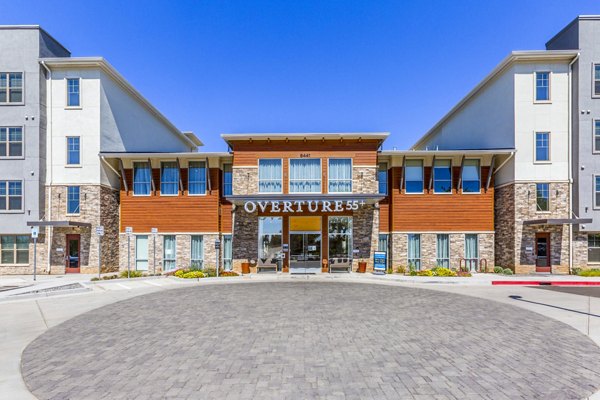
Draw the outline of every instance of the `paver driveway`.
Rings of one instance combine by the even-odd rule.
[[[41,399],[156,399],[169,398],[202,399],[291,399],[314,398],[340,399],[365,398],[390,399],[581,399],[600,389],[600,349],[585,336],[564,324],[518,308],[486,300],[421,289],[354,283],[299,282],[208,285],[153,293],[103,307],[75,318],[49,330],[26,348],[22,360],[22,372],[29,389]]]

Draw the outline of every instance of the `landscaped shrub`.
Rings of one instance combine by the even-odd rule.
[[[503,274],[506,275],[513,275],[513,271],[511,269],[507,268],[503,270]]]
[[[123,271],[120,273],[120,277],[123,278],[137,278],[142,277],[144,276],[142,272],[143,271],[132,270],[130,271]]]
[[[98,281],[101,279],[98,277],[95,277],[91,278],[91,281]]]
[[[407,270],[408,269],[404,266],[398,266],[396,269],[396,273],[403,274],[405,274]]]
[[[107,275],[102,277],[102,280],[108,280],[117,279],[118,277],[118,275]]]
[[[504,272],[504,269],[503,268],[499,266],[495,266],[494,269],[494,273],[500,274]]]
[[[457,271],[456,270],[457,276],[462,277],[470,277],[473,275],[468,271]]]
[[[578,275],[580,276],[587,277],[600,277],[600,269],[594,268],[596,269],[592,269],[584,270],[580,271]]]
[[[216,275],[216,269],[214,268],[205,268],[203,271],[206,276],[209,277],[215,277]]]
[[[233,271],[221,271],[218,276],[225,277],[239,276],[239,274],[237,272]]]
[[[574,267],[571,269],[571,273],[574,275],[580,275],[581,271],[582,273],[582,268],[577,267]]]
[[[419,276],[433,276],[433,272],[430,270],[419,270],[421,271],[417,271],[416,275]]]
[[[453,277],[457,276],[456,272],[448,268],[441,267],[437,267],[432,270],[432,272],[433,276],[448,277]]]

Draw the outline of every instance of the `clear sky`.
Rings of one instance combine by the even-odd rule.
[[[287,0],[277,1],[211,1],[51,0],[33,1],[1,1],[0,24],[39,24],[77,56],[103,56],[180,129],[193,131],[205,142],[205,151],[221,151],[227,149],[218,134],[252,132],[325,132],[388,131],[392,134],[383,147],[406,149],[431,127],[502,59],[512,50],[544,49],[544,43],[579,14],[600,14],[600,3],[596,0],[496,0],[332,1]]]

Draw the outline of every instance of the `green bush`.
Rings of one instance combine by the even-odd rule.
[[[579,276],[588,277],[600,277],[600,269],[594,268],[596,269],[581,270],[578,274]]]
[[[219,275],[219,276],[224,277],[228,277],[239,276],[239,274],[237,272],[233,271],[221,271]]]
[[[396,273],[403,274],[405,274],[407,270],[407,268],[406,267],[401,265],[401,266],[396,267]]]
[[[499,266],[495,266],[494,269],[494,273],[500,274],[504,272],[504,269],[503,268]]]
[[[132,270],[130,271],[122,271],[120,274],[121,278],[136,278],[143,277],[143,275],[142,271]]]
[[[506,275],[513,275],[513,271],[511,269],[507,268],[503,270],[503,274]]]
[[[448,277],[453,277],[457,276],[456,272],[448,268],[441,267],[437,267],[432,270],[432,272],[433,276]]]
[[[409,273],[410,276],[417,276],[417,271],[413,270],[412,269]]]
[[[196,270],[192,270],[194,271],[188,271],[183,274],[182,278],[187,279],[198,279],[203,278],[206,276],[205,275],[202,271]]]
[[[98,277],[95,277],[91,278],[91,281],[98,281],[101,279]]]
[[[203,271],[206,276],[209,277],[215,277],[216,275],[216,269],[214,268],[205,268]]]
[[[582,268],[577,267],[573,267],[571,270],[571,274],[576,275],[580,275],[581,271],[582,273]]]
[[[419,270],[421,271],[417,271],[416,275],[419,276],[433,276],[433,272],[430,270]]]
[[[107,275],[102,277],[102,280],[108,280],[117,279],[118,277],[118,275]]]

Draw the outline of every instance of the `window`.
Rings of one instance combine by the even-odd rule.
[[[282,159],[259,159],[259,193],[282,193]]]
[[[465,265],[469,271],[476,271],[478,266],[479,261],[478,242],[478,234],[465,234]]]
[[[232,236],[230,235],[223,235],[223,269],[226,271],[231,271],[233,267],[232,260],[233,262],[232,251]]]
[[[449,234],[438,234],[436,238],[436,262],[437,266],[440,266],[446,268],[450,268],[449,245]]]
[[[594,120],[594,130],[593,151],[596,152],[600,152],[600,120]]]
[[[29,264],[29,243],[30,237],[26,235],[19,236],[0,236],[0,264]]]
[[[600,96],[600,64],[595,64],[594,67],[594,94],[596,96]]]
[[[420,241],[421,237],[420,234],[408,234],[408,256],[407,260],[408,262],[408,266],[410,270],[421,270],[421,245]]]
[[[223,195],[226,196],[231,196],[233,193],[233,180],[232,165],[230,164],[223,164]]]
[[[177,162],[161,162],[161,195],[178,195],[179,177],[179,170]]]
[[[550,146],[549,148],[550,132],[535,132],[535,161],[550,161]]]
[[[190,270],[203,270],[203,235],[191,235],[191,255]]]
[[[377,176],[379,191],[378,189],[379,194],[387,194],[388,192],[388,187],[387,189],[388,181],[388,173],[387,164],[385,163],[379,163],[378,168]]]
[[[23,136],[22,127],[0,127],[0,157],[23,157]]]
[[[600,176],[596,176],[594,177],[595,183],[594,181],[595,186],[594,199],[594,203],[595,207],[600,207]],[[2,209],[1,206],[1,202],[0,205],[0,209]],[[1,191],[1,186],[0,189]]]
[[[80,137],[67,137],[67,165],[80,165]]]
[[[451,160],[435,160],[434,165],[433,171],[434,177],[434,193],[451,193],[452,189],[452,179]]]
[[[321,168],[320,159],[290,159],[290,176],[289,181],[290,193],[321,193]]]
[[[260,217],[259,221],[258,256],[262,264],[273,264],[280,265],[280,257],[282,250],[282,217]]]
[[[163,238],[163,271],[170,271],[176,268],[176,235],[165,235]]]
[[[550,101],[550,72],[535,72],[535,101]]]
[[[406,186],[405,193],[423,193],[423,160],[406,160],[405,167],[405,176]]]
[[[352,193],[352,159],[328,159],[328,193]]]
[[[18,211],[22,210],[23,198],[23,193],[22,189],[23,181],[0,181],[0,211]]]
[[[67,189],[67,214],[80,214],[80,186],[69,186]]]
[[[135,265],[135,269],[141,271],[148,271],[148,256],[149,252],[148,245],[148,235],[138,235],[134,238],[136,239],[135,247],[135,254],[136,258]]]
[[[597,234],[588,234],[588,262],[593,263],[600,263],[600,234],[596,233]]]
[[[67,107],[80,107],[80,80],[77,78],[68,78],[67,81]]]
[[[352,258],[352,252],[353,248],[352,239],[352,217],[346,216],[336,216],[328,218],[328,231],[329,243],[328,252],[329,262],[346,263]]]
[[[149,195],[151,188],[151,170],[150,165],[146,162],[134,162],[133,164],[134,174],[133,179],[134,185],[134,195]]]
[[[537,183],[536,186],[536,210],[539,212],[544,212],[549,211],[549,183]]]
[[[207,172],[206,163],[203,161],[190,161],[188,168],[188,194],[193,195],[201,195],[206,193]]]
[[[13,103],[23,103],[23,73],[14,73],[0,72],[0,103],[8,104]]]
[[[462,175],[462,193],[480,193],[480,167],[479,160],[471,159],[464,160]]]
[[[378,251],[381,251],[386,252],[386,269],[389,268],[389,235],[387,234],[379,234],[378,237]]]

